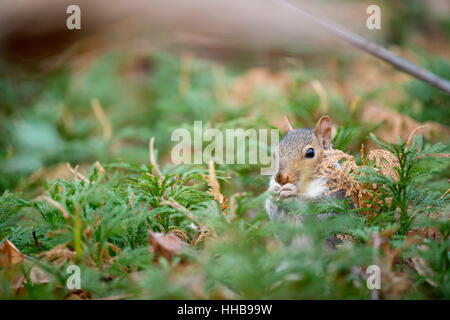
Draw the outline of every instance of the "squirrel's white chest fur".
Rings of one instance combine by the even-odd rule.
[[[324,195],[329,189],[327,185],[327,179],[325,178],[317,178],[312,180],[311,180],[307,186],[306,186],[301,194],[301,196],[302,196],[309,199],[313,199],[318,198]]]

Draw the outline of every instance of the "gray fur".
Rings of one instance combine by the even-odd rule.
[[[302,146],[305,146],[312,143],[314,141],[315,137],[313,129],[306,129],[302,128],[293,130],[287,133],[284,138],[280,141],[279,148],[279,154],[284,156],[280,156],[279,163],[280,169],[284,168],[294,159],[298,158],[301,153],[303,148],[292,148],[293,145],[298,145],[300,141]]]
[[[279,147],[279,171],[287,167],[293,159],[298,159],[300,156],[304,146],[312,144],[316,138],[314,133],[314,129],[307,129],[302,128],[289,131],[280,142]],[[278,203],[280,200],[280,189],[282,190],[288,188],[296,187],[291,184],[287,184],[281,187],[274,179],[272,175],[269,186],[269,196],[266,201],[265,208],[270,220],[285,220],[290,223],[301,224],[303,217],[299,215],[289,215]],[[345,194],[343,190],[337,191],[325,196],[327,189],[318,198],[336,198],[343,199]],[[307,246],[308,241],[301,237],[302,241],[294,241],[293,245],[297,247],[303,247]],[[334,235],[325,240],[329,246],[334,247],[337,240]],[[318,219],[324,219],[334,214],[331,213],[317,216]],[[290,197],[289,201],[304,201],[296,197]],[[303,245],[296,246],[297,242]],[[331,142],[330,144],[330,149],[332,149]],[[323,183],[327,183],[325,179]]]

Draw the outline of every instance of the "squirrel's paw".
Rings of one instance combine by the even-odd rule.
[[[295,185],[289,183],[282,186],[276,182],[272,181],[269,187],[268,192],[271,196],[276,198],[283,199],[297,197],[298,193],[297,189]]]
[[[285,199],[290,198],[297,197],[298,193],[297,188],[294,184],[289,183],[282,186],[280,191],[279,194],[280,199]]]
[[[273,181],[272,180],[268,189],[269,196],[270,195],[275,197],[279,197],[279,192],[280,194],[281,187],[277,182]]]

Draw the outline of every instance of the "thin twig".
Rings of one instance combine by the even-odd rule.
[[[106,171],[100,163],[99,161],[96,161],[95,164],[97,168],[98,168],[100,173],[104,175],[106,172]]]
[[[226,214],[225,209],[228,208],[227,200],[220,190],[220,185],[216,178],[214,163],[215,162],[212,158],[209,162],[209,167],[208,184],[210,188],[209,192],[214,195],[214,200],[218,203],[222,211]]]
[[[426,124],[417,127],[411,132],[408,138],[406,145],[406,150],[408,150],[408,149],[412,143],[414,137],[417,133],[420,130],[428,126]]]
[[[149,143],[149,154],[150,162],[153,168],[154,172],[160,177],[161,181],[164,179],[164,178],[161,172],[160,171],[155,159],[154,150],[154,142],[155,138],[153,137],[152,137]]]
[[[42,195],[37,198],[37,200],[44,200],[52,205],[58,209],[62,214],[67,221],[69,219],[69,215],[66,210],[61,204],[54,200],[48,197],[49,196]]]
[[[103,133],[104,138],[109,141],[111,139],[112,135],[113,134],[111,125],[108,119],[107,118],[105,113],[98,99],[96,98],[95,98],[91,100],[91,107],[93,111],[95,116],[99,122],[102,127]]]
[[[339,38],[364,51],[396,67],[400,70],[417,78],[443,91],[448,94],[450,94],[450,81],[442,78],[433,73],[418,66],[396,55],[390,51],[368,40],[361,36],[333,23],[321,20],[288,2],[284,0],[276,0],[279,4],[297,12],[305,18],[319,25],[325,29],[331,32]]]
[[[441,196],[439,199],[442,199],[443,198],[450,193],[450,188],[442,195]]]
[[[194,216],[191,213],[188,209],[180,204],[175,200],[173,198],[169,198],[169,200],[161,199],[160,204],[163,205],[168,205],[173,208],[181,211],[190,219],[196,222],[199,226],[202,225],[200,221]]]
[[[201,232],[200,233],[193,244],[191,241],[191,246],[194,247],[198,246],[198,244],[204,240],[206,236],[206,232],[205,231]]]
[[[160,204],[163,205],[168,205],[173,208],[181,211],[191,220],[197,223],[200,232],[204,232],[208,229],[200,222],[198,218],[193,215],[188,209],[180,204],[175,200],[173,198],[169,198],[168,200],[164,199],[160,199]],[[217,236],[216,232],[215,232],[214,228],[211,227],[211,231],[212,235]]]
[[[237,207],[237,203],[236,199],[239,197],[245,196],[246,194],[246,192],[240,192],[242,193],[237,193],[232,196],[231,195],[230,203],[231,221],[234,221],[235,219],[236,211]]]
[[[78,164],[72,169],[74,170],[71,170],[75,177],[75,181],[78,181],[78,172],[79,166]],[[68,162],[67,164],[69,164]]]
[[[70,164],[70,163],[67,162],[66,165],[69,171],[73,173],[75,177],[75,181],[76,180],[79,178],[86,182],[86,183],[90,183],[90,182],[85,176],[78,172],[79,165],[76,165],[75,168],[72,168]]]
[[[192,238],[190,245],[191,247],[195,247],[194,246],[198,237],[200,233],[200,232],[198,229]]]
[[[36,233],[33,229],[32,234],[33,238],[35,242],[35,243],[41,251],[45,251],[44,250],[37,238]]]
[[[132,191],[130,195],[129,194],[128,205],[130,207],[132,207],[133,203],[133,198],[134,200],[135,195]]]

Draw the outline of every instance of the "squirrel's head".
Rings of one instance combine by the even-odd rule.
[[[331,119],[327,116],[323,116],[319,120],[314,128],[308,129],[293,129],[286,117],[286,126],[289,130],[288,132],[280,142],[275,156],[278,157],[277,165],[274,177],[275,181],[281,185],[291,183],[296,185],[309,181],[310,177],[315,174],[324,156],[324,150],[331,150]]]

